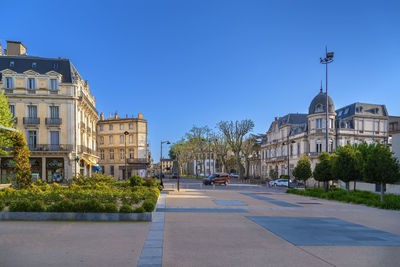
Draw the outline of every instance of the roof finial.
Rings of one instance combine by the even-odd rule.
[[[320,93],[322,93],[323,92],[322,81],[321,79],[321,84]]]

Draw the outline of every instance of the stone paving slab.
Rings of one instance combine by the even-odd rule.
[[[248,219],[251,220],[295,245],[300,246],[400,246],[400,235],[398,235],[357,224],[335,218],[317,217],[281,217],[259,216],[247,216]]]
[[[214,200],[214,202],[216,205],[223,206],[247,206],[248,204],[242,202],[237,200]]]
[[[262,195],[259,195],[255,193],[242,193],[242,194],[259,200],[263,200],[276,205],[284,207],[301,207],[301,206],[294,204],[282,201],[276,200],[272,198],[267,197]]]
[[[248,213],[248,211],[244,209],[238,208],[208,208],[184,207],[176,207],[172,208],[158,208],[157,211],[162,212],[177,212],[196,213]]]

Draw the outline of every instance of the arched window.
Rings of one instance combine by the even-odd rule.
[[[323,112],[323,105],[321,104],[317,104],[315,107],[315,112]]]

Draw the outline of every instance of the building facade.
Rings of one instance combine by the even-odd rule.
[[[14,117],[15,126],[24,133],[31,153],[30,161],[33,179],[41,179],[50,182],[58,182],[67,180],[78,173],[91,176],[92,168],[97,164],[95,126],[98,119],[97,111],[95,107],[95,99],[91,94],[88,82],[83,80],[78,72],[68,59],[56,59],[30,56],[26,55],[26,47],[20,42],[7,41],[7,48],[4,55],[0,55],[0,87],[8,99],[10,110]],[[13,180],[13,170],[12,153],[6,157],[0,157],[0,183],[7,183]]]
[[[150,163],[150,153],[148,152],[147,135],[147,120],[143,119],[143,114],[139,113],[138,118],[119,118],[117,113],[115,113],[114,117],[104,119],[104,115],[100,113],[100,119],[97,123],[97,130],[98,150],[100,158],[99,163],[103,173],[114,176],[118,180],[124,180],[132,175],[139,175],[146,178],[147,173],[147,169]]]
[[[326,150],[325,128],[326,122],[326,95],[321,89],[320,93],[313,99],[310,105],[308,114],[290,114],[276,119],[271,124],[261,144],[261,175],[265,178],[269,177],[270,170],[275,170],[279,176],[283,174],[291,174],[299,159],[300,155],[304,153],[309,156],[313,170],[318,160],[318,155]],[[365,142],[370,143],[388,143],[388,121],[389,117],[385,105],[354,103],[339,109],[335,110],[333,102],[329,97],[328,118],[329,135],[328,146],[328,151],[332,152],[339,146],[344,146],[348,144],[361,143]],[[315,184],[315,180],[311,179],[309,182],[311,186]]]

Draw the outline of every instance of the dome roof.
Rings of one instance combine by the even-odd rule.
[[[309,107],[309,115],[314,114],[321,113],[325,113],[326,111],[326,93],[322,93],[322,88],[320,92],[317,96],[315,96],[311,103]],[[334,113],[335,111],[334,105],[332,100],[328,95],[329,107],[329,113]]]

